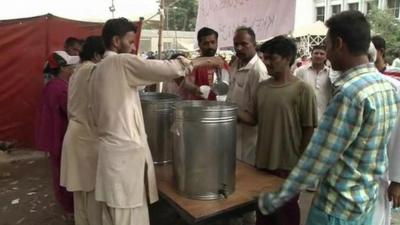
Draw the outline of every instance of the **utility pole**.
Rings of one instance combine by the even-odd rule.
[[[161,59],[162,55],[162,36],[164,24],[164,16],[165,0],[160,0],[159,12],[160,16],[159,32],[158,49],[158,59]],[[162,82],[156,84],[156,92],[161,92],[162,90]]]
[[[162,45],[162,36],[164,24],[164,14],[165,0],[160,0],[159,12],[160,16],[159,32],[158,49],[158,58],[161,59]]]

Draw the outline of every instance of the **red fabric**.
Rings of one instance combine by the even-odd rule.
[[[194,69],[191,75],[192,76],[194,77],[194,83],[199,87],[203,85],[206,85],[211,87],[213,84],[214,78],[215,68],[211,67],[201,67]],[[216,100],[216,94],[212,91],[210,91],[209,95],[207,100]],[[190,95],[187,99],[194,100],[205,100],[201,97]],[[227,71],[229,69],[229,65],[225,63],[224,67]]]
[[[400,69],[394,68],[387,68],[385,67],[383,71],[379,71],[385,75],[389,76],[395,79],[400,80]]]
[[[63,49],[64,40],[69,36],[73,36],[79,38],[85,38],[90,35],[100,35],[103,24],[70,20],[58,17],[49,14],[47,15],[23,19],[0,21],[0,66],[0,132],[0,140],[7,141],[16,140],[20,146],[34,147],[34,129],[35,113],[38,106],[39,97],[44,86],[43,67],[48,55],[53,51]],[[139,46],[141,26],[141,22],[138,22],[138,28],[136,45]]]
[[[213,82],[215,69],[212,67],[200,67],[196,69],[193,72],[195,79],[195,85],[199,87],[203,85],[212,86]],[[214,92],[212,91],[211,90],[208,96],[208,100],[216,100],[216,96]],[[193,96],[193,100],[200,100],[204,98]]]

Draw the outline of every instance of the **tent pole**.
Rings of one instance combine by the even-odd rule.
[[[164,11],[163,13],[164,7],[164,0],[160,0],[160,4],[159,8],[160,14],[159,33],[158,48],[158,58],[161,59],[162,55],[161,56],[162,48],[162,37],[164,22]]]
[[[139,28],[140,34],[141,37],[141,32],[143,27],[144,19],[144,17],[139,17],[139,27],[136,28]],[[138,56],[142,55],[140,53],[140,39],[139,37],[136,51],[136,55],[140,55]]]

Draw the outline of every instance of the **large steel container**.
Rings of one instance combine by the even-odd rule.
[[[236,157],[235,153],[236,145],[236,130],[237,108],[234,104],[224,102],[210,101],[180,101],[175,104],[173,133],[174,132],[173,164],[174,176],[178,192],[189,198],[204,200],[211,200],[226,197],[234,192],[235,188],[235,179]]]
[[[140,95],[141,102],[144,120],[149,145],[154,163],[159,164],[170,162],[172,159],[172,149],[173,145],[172,138],[171,127],[173,123],[173,110],[172,106],[179,98],[178,96],[171,94],[165,93],[147,92]]]

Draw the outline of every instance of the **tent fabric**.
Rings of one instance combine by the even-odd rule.
[[[296,38],[296,37],[309,36],[307,35],[316,36],[325,36],[328,29],[327,28],[324,24],[323,22],[319,21],[316,22],[310,25],[301,27],[298,28],[293,31],[292,36]]]
[[[16,141],[19,146],[30,147],[34,147],[34,132],[35,116],[38,105],[39,98],[44,85],[43,68],[47,56],[53,51],[63,49],[64,40],[68,37],[72,36],[83,39],[90,35],[100,35],[103,24],[65,19],[48,14],[41,16],[21,19],[7,20],[0,21],[0,31],[3,35],[0,38],[0,106],[0,141]],[[139,47],[140,34],[142,22],[137,22],[138,30],[135,44]]]

